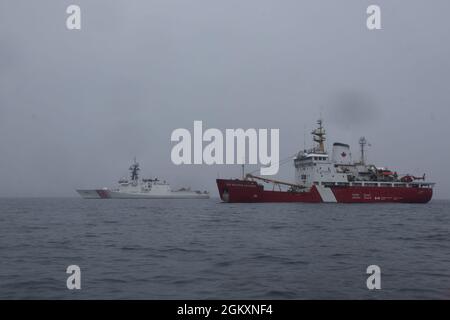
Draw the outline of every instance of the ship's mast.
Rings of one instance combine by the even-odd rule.
[[[361,156],[361,160],[360,161],[363,166],[365,163],[365,147],[367,143],[367,141],[365,137],[361,137],[359,140]]]
[[[137,181],[139,176],[139,170],[140,172],[139,164],[136,160],[136,158],[134,158],[134,163],[130,166],[129,170],[131,171],[131,180],[133,181]]]
[[[322,125],[322,119],[319,119],[317,122],[318,126],[319,127],[312,131],[313,139],[317,144],[318,142],[318,150],[321,152],[325,152],[324,141],[325,143],[325,130]]]

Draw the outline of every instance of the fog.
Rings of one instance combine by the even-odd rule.
[[[208,191],[217,196],[215,178],[240,176],[238,165],[173,165],[170,158],[172,131],[178,128],[192,129],[194,120],[202,120],[206,128],[280,128],[280,159],[285,158],[312,144],[310,133],[319,117],[323,118],[329,146],[336,141],[350,143],[354,158],[358,158],[358,138],[364,135],[369,142],[368,160],[380,166],[387,166],[400,173],[423,174],[436,183],[435,198],[450,198],[450,151],[448,139],[450,135],[450,46],[449,1],[317,0],[306,1],[290,0],[206,0],[112,1],[108,0],[40,1],[3,0],[0,4],[0,196],[77,196],[74,189],[112,186],[125,174],[134,157],[141,163],[143,176],[157,176],[170,182],[173,187],[187,186]],[[381,6],[382,30],[369,31],[366,26],[366,9],[371,3]],[[71,3],[81,6],[81,30],[67,30],[65,10]],[[277,179],[293,180],[293,164],[282,166]]]

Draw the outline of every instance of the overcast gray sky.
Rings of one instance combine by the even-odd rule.
[[[76,196],[75,188],[112,186],[125,173],[134,156],[140,161],[144,174],[168,179],[174,187],[184,185],[210,190],[217,196],[214,178],[237,176],[240,169],[236,166],[174,166],[170,159],[170,133],[177,128],[192,128],[193,120],[203,120],[206,127],[224,128],[280,128],[280,158],[286,157],[303,148],[305,127],[310,132],[321,113],[329,134],[329,144],[335,141],[351,143],[355,157],[358,138],[363,134],[371,144],[368,155],[371,162],[391,167],[401,173],[426,174],[437,183],[436,198],[450,198],[450,61],[450,1],[319,0],[194,0],[123,1],[100,0],[46,1],[1,0],[0,6],[0,196]],[[66,7],[71,4],[79,4],[82,11],[82,31],[66,30]],[[366,27],[366,7],[377,3],[382,9],[382,31],[369,31]],[[279,178],[293,179],[294,167],[290,164],[281,168]]]

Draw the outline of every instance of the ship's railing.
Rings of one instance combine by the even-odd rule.
[[[436,183],[416,182],[412,182],[408,183],[404,182],[390,182],[368,181],[358,181],[356,182],[315,182],[314,184],[318,185],[320,184],[326,187],[344,187],[348,186],[357,187],[389,187],[396,188],[394,187],[421,188],[433,188]]]

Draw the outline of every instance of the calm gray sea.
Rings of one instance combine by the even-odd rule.
[[[52,299],[257,299],[349,299],[450,298],[450,201],[436,201],[424,205],[400,204],[367,205],[319,204],[223,204],[217,199],[205,200],[88,200],[69,198],[65,199],[0,199],[0,298],[7,299],[47,298]],[[366,267],[374,264],[381,267],[381,290],[369,291],[366,286]],[[81,290],[68,290],[66,286],[66,268],[74,263],[81,268]]]

